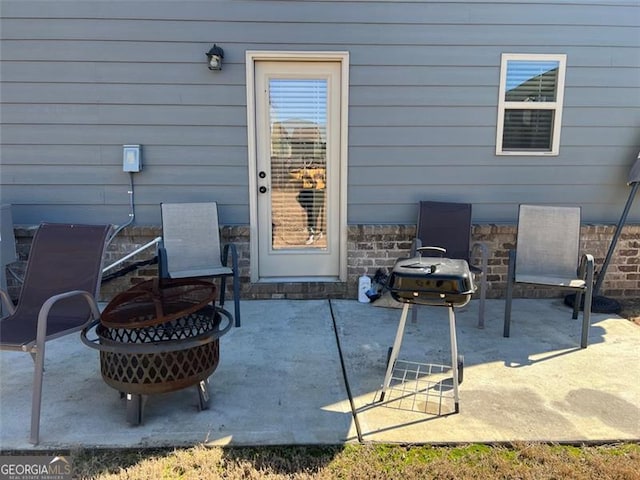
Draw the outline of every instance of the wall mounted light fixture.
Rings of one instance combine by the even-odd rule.
[[[212,48],[206,53],[208,60],[208,68],[211,70],[222,70],[222,59],[224,58],[224,54],[223,49],[214,44]]]

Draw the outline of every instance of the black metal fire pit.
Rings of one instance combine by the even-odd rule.
[[[216,286],[209,282],[193,279],[157,280],[144,282],[114,297],[102,314],[101,319],[81,332],[83,343],[99,350],[101,375],[106,383],[120,392],[127,402],[127,421],[135,425],[142,423],[144,403],[147,395],[169,392],[197,385],[199,409],[207,409],[209,404],[208,379],[219,363],[219,338],[229,330],[232,324],[230,313],[211,304],[215,297]],[[97,337],[94,341],[87,339],[87,332],[94,327]]]

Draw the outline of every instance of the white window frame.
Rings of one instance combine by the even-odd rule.
[[[567,54],[521,54],[503,53],[501,57],[500,83],[499,90],[496,147],[496,155],[558,156],[559,152],[563,105]],[[508,61],[557,61],[559,66],[555,102],[505,102],[506,91],[507,69]],[[538,109],[555,111],[550,151],[525,150],[521,151],[503,149],[503,135],[505,115],[505,110],[516,109],[533,110]]]

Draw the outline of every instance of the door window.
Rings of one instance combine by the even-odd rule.
[[[326,248],[326,229],[327,149],[327,79],[269,79],[269,108],[271,136],[271,179],[272,245],[272,249],[299,248]]]

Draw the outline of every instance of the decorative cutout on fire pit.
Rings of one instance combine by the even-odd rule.
[[[101,374],[106,383],[119,391],[138,394],[150,394],[170,392],[195,384],[211,375],[218,365],[219,359],[219,340],[217,339],[200,344],[188,340],[216,330],[220,324],[221,316],[213,311],[213,307],[209,307],[161,326],[131,329],[111,328],[100,325],[95,329],[102,345],[120,345],[120,351],[114,352],[100,351]],[[132,352],[126,345],[186,340],[188,348],[166,351],[160,343],[156,352]]]

